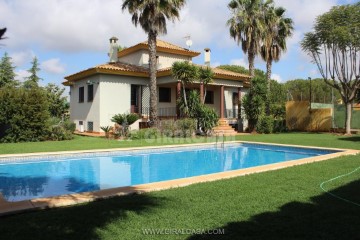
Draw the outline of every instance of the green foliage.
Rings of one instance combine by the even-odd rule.
[[[182,116],[186,116],[190,118],[198,120],[197,121],[198,127],[201,127],[205,134],[209,134],[211,132],[212,128],[216,126],[218,121],[218,116],[215,110],[214,109],[204,105],[200,102],[200,98],[199,93],[197,90],[191,90],[188,94],[188,100],[187,98],[188,108],[186,108],[184,98],[180,98],[179,103],[178,103]]]
[[[135,113],[131,113],[129,114],[123,113],[125,114],[117,114],[112,117],[111,121],[116,123],[120,125],[125,125],[123,124],[129,125],[133,124],[135,122],[139,119],[139,115]]]
[[[189,118],[186,118],[178,120],[177,119],[176,123],[179,130],[179,132],[181,137],[190,137],[194,135],[196,128],[196,123],[194,119]]]
[[[105,133],[109,133],[111,131],[112,127],[113,126],[102,126],[99,128],[105,132]]]
[[[159,130],[160,130],[162,136],[169,137],[175,137],[177,134],[177,130],[178,132],[176,121],[172,120],[164,120],[160,122],[160,126]]]
[[[150,139],[155,139],[159,137],[160,137],[160,131],[156,128],[146,128],[138,130],[130,131],[129,136],[129,138],[133,140]]]
[[[264,14],[263,10],[264,8],[264,4],[262,0],[253,0],[249,1],[235,0],[231,0],[228,6],[231,12],[231,18],[227,22],[230,31],[230,35],[237,43],[241,45],[243,52],[248,55],[249,68],[250,76],[253,77],[255,76],[254,71],[254,66],[255,56],[259,54],[260,48],[260,44],[265,31]]]
[[[256,130],[258,133],[262,133],[269,134],[273,132],[274,118],[273,116],[266,116],[264,115],[259,118],[259,119],[256,126]]]
[[[39,88],[26,89],[22,88],[2,88],[0,91],[0,128],[3,134],[0,138],[0,142],[14,142],[37,141],[41,141],[46,139],[49,115],[48,110],[48,106],[46,94],[43,89]]]
[[[266,95],[266,79],[264,78],[259,78],[255,77],[252,81],[253,81],[251,88],[249,90],[248,94],[246,94],[243,98],[243,105],[247,119],[248,119],[249,131],[251,132],[256,131],[256,126],[259,118],[264,111]]]
[[[198,114],[197,118],[199,127],[201,127],[206,136],[211,134],[211,130],[216,126],[217,126],[219,117],[218,116],[215,109],[209,107],[204,105],[201,105],[200,109],[198,110]]]
[[[285,89],[286,89],[289,100],[298,101],[310,101],[310,81],[303,79],[296,79],[288,81],[284,84]],[[312,102],[321,103],[332,103],[332,92],[334,93],[334,100],[341,98],[340,94],[336,91],[333,92],[331,86],[327,85],[323,79],[311,79]]]
[[[249,70],[242,66],[236,65],[221,65],[217,67],[217,68],[226,70],[238,73],[245,74],[249,75]],[[262,78],[266,78],[266,73],[263,71],[259,69],[255,69],[254,71],[255,73],[255,77]]]
[[[178,104],[180,110],[181,116],[186,117],[192,118],[196,118],[198,114],[198,110],[201,106],[200,99],[199,91],[195,90],[190,90],[187,95],[186,98],[183,96],[179,99]]]
[[[360,84],[360,61],[359,57],[360,51],[360,3],[348,5],[335,6],[329,11],[317,17],[313,32],[306,33],[301,43],[302,49],[311,57],[313,62],[317,65],[319,71],[322,76],[324,81],[339,92],[344,103],[349,106],[355,100]],[[345,115],[346,120],[345,123],[346,133],[351,134],[351,113]]]
[[[47,95],[50,115],[53,117],[61,118],[62,117],[67,113],[69,109],[69,105],[68,104],[67,99],[63,94],[65,90],[66,89],[62,88],[54,84],[50,83],[49,84],[45,86],[45,88]]]
[[[57,125],[53,125],[49,126],[48,133],[48,134],[46,138],[47,140],[56,141],[70,140],[74,138],[73,131],[68,130],[67,127],[71,126],[69,125],[65,126],[64,124],[59,124]]]
[[[27,71],[31,74],[30,75],[29,77],[26,77],[26,80],[23,85],[25,88],[38,87],[38,82],[42,79],[38,76],[38,72],[40,71],[38,60],[37,57],[34,57],[32,63],[31,61],[32,67]]]
[[[3,57],[1,58],[0,65],[0,88],[6,86],[16,86],[18,85],[18,81],[14,80],[16,75],[14,71],[15,67],[13,65],[11,57],[10,58],[6,52],[5,52]]]

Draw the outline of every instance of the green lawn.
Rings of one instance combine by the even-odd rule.
[[[214,142],[216,141],[215,137],[209,138],[195,138],[191,139],[175,138],[164,138],[145,140],[135,140],[131,141],[123,140],[122,141],[108,140],[103,138],[87,137],[75,136],[74,140],[67,141],[53,142],[18,143],[0,144],[0,154],[25,153],[44,152],[61,151],[80,150],[103,149],[133,147],[166,145],[177,144],[183,144],[209,142]],[[349,137],[339,136],[331,134],[301,133],[286,133],[282,134],[256,135],[229,137],[225,137],[225,140],[234,140],[255,141],[303,145],[312,146],[331,147],[357,149],[360,149],[360,136],[356,135]]]
[[[69,207],[28,213],[0,218],[0,227],[1,239],[360,239],[360,207],[337,199],[323,192],[319,187],[321,182],[342,174],[350,172],[360,166],[360,156],[348,156],[321,162],[303,165],[280,170],[208,183],[196,184],[191,186],[139,195],[120,197]],[[342,137],[326,134],[278,134],[272,135],[241,136],[240,140],[258,141],[360,149],[360,136]],[[338,179],[325,187],[341,197],[360,204],[360,171],[349,176]],[[143,235],[143,229],[224,229],[226,235]],[[101,139],[77,138],[72,143],[66,143],[68,148],[77,149],[87,142],[94,148],[117,147],[111,143],[104,143]],[[48,151],[56,146],[46,142]],[[142,142],[134,142],[139,146]]]

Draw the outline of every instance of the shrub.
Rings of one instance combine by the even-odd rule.
[[[174,137],[176,136],[176,132],[178,131],[176,123],[174,120],[165,120],[160,122],[160,131],[162,136],[170,137]]]
[[[286,124],[286,120],[283,119],[279,120],[275,119],[277,120],[274,120],[273,128],[273,132],[287,132],[288,130]]]
[[[191,137],[195,133],[196,127],[196,123],[194,119],[186,118],[185,119],[177,120],[176,123],[178,129],[181,137]]]
[[[76,130],[76,125],[75,123],[68,120],[67,120],[62,123],[64,128],[68,131],[72,133]]]
[[[203,104],[199,110],[198,123],[206,135],[209,135],[213,127],[215,127],[218,123],[218,116],[215,110],[215,109],[209,107],[204,105]]]
[[[255,77],[252,81],[252,85],[249,91],[249,93],[244,96],[242,101],[246,116],[247,116],[249,127],[250,132],[258,130],[256,128],[259,119],[264,111],[266,94],[266,80],[265,78]]]
[[[48,131],[48,122],[49,116],[47,98],[45,91],[39,87],[35,87],[30,89],[8,87],[0,89],[0,131],[2,134],[0,137],[0,142],[14,142],[37,141],[42,141],[46,139]]]
[[[271,116],[261,116],[258,121],[256,127],[258,133],[263,133],[268,134],[273,132],[273,128],[274,118]]]
[[[156,128],[147,128],[145,129],[135,130],[130,132],[129,134],[129,138],[133,140],[148,139],[155,139],[159,137],[160,135],[160,133],[158,129]]]
[[[65,129],[64,125],[60,124],[58,125],[53,125],[49,127],[48,133],[47,140],[58,141],[66,140],[70,140],[74,138],[72,132]]]
[[[139,115],[134,113],[127,114],[125,113],[123,114],[117,114],[112,117],[111,121],[120,125],[124,125],[125,124],[130,125],[137,121],[139,119]]]

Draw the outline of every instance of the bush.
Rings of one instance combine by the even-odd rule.
[[[218,116],[215,110],[215,109],[209,107],[204,105],[203,104],[199,110],[198,123],[206,135],[209,135],[213,127],[217,126],[218,122]]]
[[[178,120],[176,121],[176,125],[179,131],[181,137],[190,137],[194,135],[196,128],[196,123],[194,119],[186,118],[184,119]]]
[[[268,134],[273,132],[273,128],[274,118],[271,116],[261,116],[258,121],[256,127],[258,133],[263,133]]]
[[[286,124],[286,120],[282,119],[280,120],[274,120],[273,128],[273,132],[277,132],[275,133],[282,132],[287,132],[288,130]]]
[[[0,89],[0,131],[2,134],[0,137],[0,142],[15,142],[38,141],[42,141],[47,138],[48,128],[49,127],[48,122],[49,116],[47,98],[46,93],[43,89],[36,87],[29,89],[8,87]]]
[[[47,135],[47,140],[58,141],[66,140],[70,140],[74,138],[72,132],[66,129],[65,129],[64,125],[60,124],[58,125],[53,125],[49,127],[48,136]]]
[[[117,114],[112,117],[111,121],[120,125],[121,125],[125,124],[130,125],[137,121],[139,119],[139,115],[134,113],[127,114],[125,113],[123,114]]]
[[[76,125],[68,120],[63,122],[60,118],[54,117],[48,119],[48,126],[46,140],[57,141],[68,140],[73,139],[73,133],[75,130]]]
[[[165,120],[160,122],[160,131],[162,136],[171,137],[175,137],[177,134],[178,129],[177,128],[176,121],[172,120]]]
[[[136,130],[130,132],[129,134],[129,138],[133,140],[150,139],[155,139],[159,137],[161,135],[158,129],[156,128],[148,128],[144,129]]]

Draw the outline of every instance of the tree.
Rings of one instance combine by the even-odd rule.
[[[286,39],[292,35],[293,27],[293,23],[292,19],[284,17],[285,9],[281,7],[275,8],[273,4],[269,4],[264,6],[265,27],[260,54],[264,61],[266,61],[267,88],[266,107],[266,114],[269,115],[270,113],[270,103],[271,81],[271,77],[272,63],[280,60],[281,53],[286,50]]]
[[[335,6],[328,12],[318,17],[315,24],[313,32],[306,33],[301,43],[303,51],[309,54],[313,61],[317,66],[325,82],[339,92],[343,101],[346,106],[345,120],[345,126],[346,134],[351,134],[351,125],[352,103],[356,97],[356,93],[360,87],[360,24],[360,3],[352,5]]]
[[[26,80],[24,83],[24,87],[26,88],[37,87],[38,85],[39,80],[41,80],[42,79],[38,76],[38,72],[40,71],[38,60],[36,56],[35,56],[31,62],[32,66],[28,71],[30,74],[30,76],[25,78]]]
[[[234,38],[242,47],[243,52],[248,55],[249,68],[250,76],[253,78],[255,74],[255,70],[254,63],[256,55],[258,54],[260,50],[261,38],[265,29],[262,8],[263,3],[262,0],[231,0],[228,6],[231,11],[231,18],[227,21],[227,25],[230,27],[230,36]]]
[[[129,13],[132,14],[132,21],[135,26],[139,24],[148,35],[149,59],[150,71],[150,121],[157,121],[157,83],[156,76],[157,72],[156,53],[156,41],[158,34],[167,34],[166,20],[174,21],[179,18],[179,11],[185,4],[185,0],[124,0],[122,6],[122,10],[128,9]]]
[[[248,120],[248,125],[250,133],[251,132],[256,132],[256,126],[261,116],[264,112],[266,93],[266,79],[264,78],[260,78],[256,77],[253,79],[253,83],[249,90],[248,94],[246,94],[243,98],[243,104],[246,116]]]
[[[6,86],[4,85],[9,85],[13,86],[18,84],[15,78],[16,75],[14,71],[15,67],[12,65],[11,56],[10,58],[6,52],[5,53],[1,60],[0,65],[0,88]]]
[[[207,67],[199,67],[199,75],[198,77],[200,81],[200,83],[202,83],[204,87],[204,92],[203,99],[201,99],[201,101],[204,105],[205,102],[207,90],[207,85],[212,82],[213,82],[214,74],[214,73],[211,68]]]
[[[172,66],[172,76],[179,81],[181,81],[182,85],[183,93],[183,99],[185,107],[184,110],[185,115],[189,115],[189,110],[187,101],[186,90],[186,85],[193,82],[198,79],[199,73],[199,69],[194,65],[188,62],[174,62]]]
[[[63,96],[65,89],[51,83],[50,83],[45,87],[47,98],[49,112],[51,117],[62,118],[67,111],[68,111],[69,107],[67,103],[67,98]]]
[[[3,114],[0,114],[0,142],[14,142],[37,141],[45,140],[48,134],[48,121],[49,117],[47,99],[45,91],[42,88],[36,87],[30,89],[10,87],[0,88],[0,112]]]

